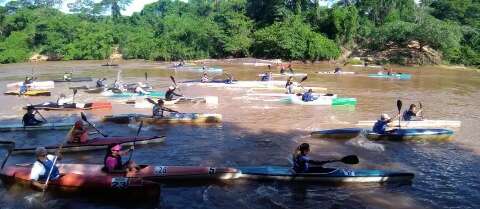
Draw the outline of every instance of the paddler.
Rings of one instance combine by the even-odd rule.
[[[268,72],[266,72],[262,75],[261,80],[262,81],[271,81],[272,79],[272,72],[270,71]]]
[[[23,95],[24,94],[28,91],[28,87],[26,83],[24,82],[23,81],[19,88],[19,95]]]
[[[208,76],[206,72],[204,72],[202,76],[200,81],[201,83],[205,83],[209,82],[209,80]]]
[[[342,71],[343,70],[339,67],[336,67],[334,70],[334,74],[340,74]]]
[[[411,104],[408,110],[404,112],[402,116],[403,120],[407,121],[416,120],[422,120],[421,112],[424,110],[422,109],[417,110],[415,104]]]
[[[172,112],[178,113],[178,111],[173,110],[169,108],[164,107],[164,101],[162,99],[158,99],[157,103],[153,105],[152,113],[153,117],[164,117],[163,111]]]
[[[286,71],[285,67],[282,63],[281,65],[280,74],[284,74]]]
[[[317,99],[317,97],[316,99],[313,95],[313,91],[314,90],[310,89],[302,95],[302,101],[307,102],[313,101]]]
[[[138,170],[138,169],[135,162],[131,160],[127,161],[124,165],[122,162],[122,155],[126,155],[130,152],[134,150],[134,147],[132,146],[127,150],[122,151],[122,146],[119,144],[111,144],[107,149],[107,153],[104,159],[104,166],[103,170],[108,173],[116,173],[133,172]]]
[[[294,87],[293,78],[291,75],[287,80],[285,87],[287,91],[287,94],[293,94],[294,92]]]
[[[288,71],[290,74],[294,74],[294,69],[293,71],[292,67],[290,63],[288,66]]]
[[[387,130],[388,124],[389,123],[393,122],[398,116],[399,118],[399,114],[397,114],[394,118],[390,118],[388,114],[384,113],[383,113],[378,121],[374,124],[373,129],[372,127],[373,132],[380,134],[383,134],[395,131],[395,129],[393,130]]]
[[[143,84],[144,83],[138,82],[135,88],[134,92],[141,95],[145,95],[149,93],[142,88]]]
[[[26,84],[30,84],[33,83],[33,79],[34,81],[33,77],[26,76],[24,83]]]
[[[307,156],[310,151],[309,144],[307,143],[302,143],[302,144],[298,146],[295,150],[293,154],[293,170],[297,173],[316,173],[324,171],[324,169],[322,166],[324,163],[320,161],[312,160]],[[316,167],[310,167],[309,164],[318,165],[320,165]]]
[[[99,88],[105,87],[105,84],[103,82],[108,79],[104,78],[102,79],[98,79],[96,82],[96,87]]]
[[[68,143],[84,143],[88,141],[88,127],[84,126],[83,121],[81,120],[77,120],[68,135]]]
[[[43,123],[43,121],[41,121],[35,118],[35,115],[37,112],[33,106],[27,106],[27,112],[23,117],[22,122],[24,126],[34,126],[39,125]]]
[[[40,189],[44,189],[48,186],[44,183],[50,174],[49,180],[55,180],[60,177],[60,173],[58,167],[54,163],[56,157],[59,161],[62,157],[57,151],[56,155],[49,155],[44,147],[37,147],[35,151],[36,156],[36,160],[33,164],[30,174],[31,185]]]
[[[183,97],[182,96],[182,95],[175,93],[176,88],[173,86],[169,86],[169,88],[166,92],[165,95],[165,99],[166,101],[170,101],[173,100],[173,96]]]
[[[63,79],[66,81],[70,81],[72,78],[72,73],[69,73],[65,72],[63,76]]]

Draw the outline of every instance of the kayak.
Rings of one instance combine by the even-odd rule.
[[[41,90],[50,89],[54,88],[54,82],[52,81],[35,81],[31,83],[26,85],[29,89],[34,90]],[[7,84],[7,88],[18,88],[23,85],[24,82],[15,82],[17,83],[13,83]]]
[[[445,128],[447,127],[452,128],[456,128],[461,127],[461,121],[447,120],[414,120],[410,121],[401,121],[400,124],[401,127],[412,128],[422,127],[425,128]],[[356,125],[356,126],[365,127],[373,127],[373,126],[376,121],[371,120],[373,121],[359,121]],[[400,121],[396,120],[390,123],[389,126],[394,127],[398,127]]]
[[[141,96],[146,97],[146,96],[153,97],[163,97],[165,96],[165,92],[156,91],[148,92],[146,93],[148,94],[133,93],[131,92],[115,93],[110,90],[100,93],[103,96],[118,98],[131,97]]]
[[[131,114],[109,115],[104,117],[103,121],[107,122],[122,123],[128,123],[136,121],[143,121],[147,124],[190,124],[213,123],[217,123],[221,122],[222,118],[222,114],[216,114],[194,113],[172,113],[169,115],[161,118],[159,117],[153,117],[148,115],[136,114]]]
[[[68,88],[73,90],[74,89],[80,90],[78,89],[85,90],[89,89],[89,87],[84,85],[85,86],[76,86],[70,87]]]
[[[115,67],[120,65],[118,64],[110,64],[106,63],[108,64],[103,64],[100,66],[111,67]]]
[[[290,95],[286,100],[287,103],[303,105],[356,105],[357,102],[355,98],[337,98],[339,97],[334,98],[333,96],[323,96],[319,97],[315,100],[306,102],[301,99],[301,96],[294,95]]]
[[[450,139],[453,134],[453,131],[446,129],[422,129],[418,128],[416,129],[397,129],[390,133],[379,134],[372,131],[367,131],[365,136],[369,139],[374,140],[446,140]]]
[[[254,63],[241,63],[244,65],[252,65],[257,67],[262,66],[266,66],[271,65],[271,66],[274,64],[270,63],[265,63],[257,62],[259,63],[256,62]]]
[[[349,139],[357,137],[363,130],[364,129],[356,128],[343,128],[341,129],[334,129],[317,131],[311,132],[311,137],[318,138],[324,138],[343,139]]]
[[[396,73],[398,74],[389,74],[391,75],[385,74],[368,74],[368,77],[377,78],[395,79],[406,80],[411,79],[412,75],[410,74]]]
[[[50,91],[38,90],[30,90],[21,95],[28,96],[51,96],[51,92]],[[19,91],[8,91],[3,94],[7,95],[20,95]]]
[[[113,105],[109,102],[101,102],[81,103],[66,103],[62,105],[57,105],[57,103],[55,102],[47,102],[45,103],[34,105],[28,105],[35,107],[35,109],[42,110],[56,110],[60,111],[79,110],[85,110],[104,109],[111,109]],[[26,110],[28,106],[26,106],[22,108]]]
[[[285,86],[286,81],[234,81],[231,83],[225,83],[224,80],[218,81],[213,80],[215,81],[205,82],[206,83],[198,82],[187,82],[186,85],[188,86],[197,85],[209,87],[221,87],[242,88],[248,88],[259,87],[264,88],[269,87],[280,86],[278,87]]]
[[[180,97],[176,99],[169,101],[164,100],[164,104],[167,105],[181,104],[192,103],[194,104],[199,103],[204,103],[210,105],[217,105],[218,103],[218,97],[216,96],[206,96],[204,97],[194,97],[192,98]],[[147,101],[143,101],[139,102],[134,101],[133,103],[135,108],[153,108],[153,104]],[[128,101],[127,102],[127,103],[132,104],[132,102]]]
[[[88,82],[92,81],[92,78],[90,77],[74,77],[76,78],[67,79],[69,80],[61,79],[55,79],[54,82]]]
[[[217,180],[235,179],[241,176],[238,170],[234,168],[224,167],[213,167],[191,166],[171,166],[149,165],[140,165],[139,167],[141,168],[138,172],[129,174],[129,176],[141,178],[145,180],[163,183],[182,183],[182,181],[194,181]],[[81,174],[87,174],[92,171],[94,172],[102,169],[104,164],[59,164],[59,170],[65,172],[69,172]]]
[[[295,173],[290,167],[274,166],[259,166],[255,167],[238,167],[242,174],[240,178],[254,179],[296,181],[305,181],[329,183],[370,183],[377,182],[375,183],[394,182],[410,182],[414,177],[414,173],[404,172],[387,171],[381,170],[361,169],[339,168],[324,168],[324,171],[317,173]]]
[[[279,77],[283,76],[288,77],[292,76],[293,77],[303,77],[308,75],[305,73],[282,73],[284,74],[276,73],[272,73],[272,76]],[[265,75],[263,72],[262,74],[258,74],[259,77],[263,77]]]
[[[96,87],[94,88],[89,88],[85,90],[84,91],[84,92],[89,93],[94,93],[96,94],[104,92],[105,88],[103,87]]]
[[[4,124],[0,125],[0,132],[15,131],[26,131],[47,130],[61,130],[70,129],[74,124],[74,122],[54,122],[50,123],[44,123],[40,125],[34,126],[25,126],[22,124]]]
[[[97,137],[89,140],[85,143],[68,143],[64,144],[62,148],[62,152],[68,152],[87,151],[92,150],[105,149],[111,144],[121,144],[126,146],[133,145],[133,142],[135,142],[135,145],[142,145],[147,144],[164,142],[166,137],[164,136],[137,136],[139,137],[131,136],[114,136],[112,137]],[[15,148],[12,153],[16,154],[21,153],[34,153],[36,148],[35,146],[30,148]],[[44,146],[50,152],[54,152],[58,149],[59,145]]]
[[[202,72],[219,73],[223,72],[223,69],[219,68],[213,68],[209,67],[204,69],[200,67],[175,67],[172,69],[180,71],[191,71]]]
[[[122,173],[108,174],[97,168],[88,170],[88,172],[77,172],[64,169],[62,164],[57,164],[61,175],[58,179],[49,181],[47,191],[51,192],[68,193],[79,193],[97,196],[98,195],[112,196],[125,195],[125,197],[137,199],[138,198],[146,199],[158,198],[160,191],[160,185],[150,181],[145,180],[140,177],[126,177],[126,175]],[[0,177],[4,183],[9,185],[16,184],[23,185],[30,188],[31,183],[30,178],[30,173],[32,164],[19,164],[7,166],[0,172]]]
[[[295,94],[277,93],[247,93],[246,96],[255,96],[272,97],[288,97],[294,95],[300,96],[298,95],[300,94]],[[321,94],[313,93],[314,96],[320,97],[324,96],[333,98],[337,98],[337,95],[335,94]]]
[[[323,72],[317,72],[317,74],[326,75],[351,75],[356,73],[352,71],[342,71],[338,72],[330,71],[325,71]]]

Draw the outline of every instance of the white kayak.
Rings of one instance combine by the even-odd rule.
[[[342,71],[338,72],[330,71],[325,71],[323,72],[317,72],[317,74],[326,75],[352,75],[356,73],[352,71]]]
[[[272,73],[272,76],[279,77],[283,76],[288,77],[290,76],[295,77],[303,77],[308,75],[305,73],[282,73],[284,74],[276,73]],[[258,74],[259,77],[261,77],[265,75],[263,72],[262,74]]]
[[[401,127],[412,128],[422,127],[425,128],[457,128],[461,126],[461,121],[447,120],[413,120],[411,121],[401,121],[400,124]],[[356,126],[363,127],[373,127],[373,126],[376,121],[370,120],[366,120],[368,121],[359,121],[356,125]],[[394,127],[398,127],[400,121],[396,120],[389,124],[389,126]]]
[[[195,82],[185,83],[184,85],[190,86],[192,85],[196,85],[210,87],[217,87],[238,88],[249,88],[260,87],[260,88],[267,87],[271,87],[278,86],[280,87],[285,85],[286,81],[235,81],[229,84],[221,82],[208,82],[204,83],[200,82]]]
[[[306,105],[352,105],[356,105],[356,101],[357,102],[355,98],[339,98],[335,96],[321,96],[312,101],[307,101],[307,102],[302,100],[302,96],[292,95],[285,99],[286,102],[291,104]]]
[[[288,97],[296,94],[277,93],[247,93],[246,96],[250,96],[265,97]],[[327,97],[333,98],[337,98],[337,95],[335,94],[323,94],[313,93],[313,96],[320,97],[326,96]]]
[[[180,97],[170,101],[165,101],[164,99],[164,104],[167,105],[171,105],[185,103],[204,103],[208,105],[218,105],[218,97],[216,96],[206,96],[202,97],[194,97],[192,98]],[[142,109],[149,108],[153,108],[153,104],[149,103],[151,102],[146,101],[142,100],[144,101],[135,102],[135,103],[134,107],[137,108]]]
[[[35,81],[30,84],[27,84],[27,88],[28,87],[32,90],[41,90],[50,89],[54,88],[54,82],[52,81]],[[16,83],[11,83],[6,85],[8,89],[9,88],[19,88],[22,84],[23,86],[23,82],[14,82]]]
[[[260,62],[256,63],[243,63],[243,65],[250,65],[258,67],[261,66],[265,66],[272,65],[270,66],[274,65],[270,63],[263,63]]]

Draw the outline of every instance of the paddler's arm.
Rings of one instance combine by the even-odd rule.
[[[162,107],[162,110],[170,112],[179,113],[178,111],[170,109],[171,108]]]
[[[314,165],[318,165],[322,166],[328,162],[322,161],[312,160],[308,160],[307,162]]]
[[[38,189],[42,190],[46,189],[47,185],[38,181],[34,180],[31,180],[31,186]]]

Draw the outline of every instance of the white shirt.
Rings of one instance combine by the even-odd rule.
[[[45,175],[46,170],[44,166],[37,160],[36,160],[33,165],[31,171],[30,176],[30,180],[34,180],[37,181],[41,175]],[[47,155],[47,159],[53,161],[55,157],[56,156],[48,154],[50,155]],[[54,178],[52,177],[51,177],[52,179]]]

